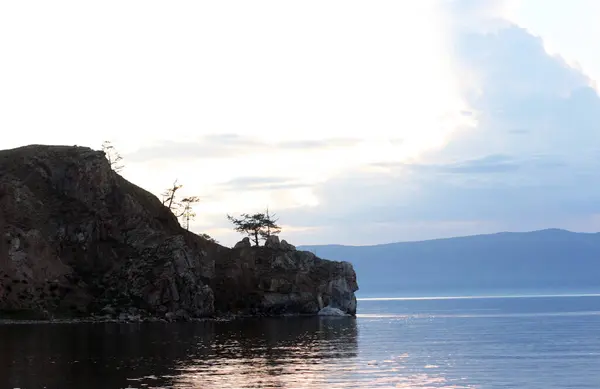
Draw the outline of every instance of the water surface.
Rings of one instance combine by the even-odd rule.
[[[600,388],[600,296],[570,297],[395,300],[368,300],[359,302],[360,315],[356,318],[277,318],[238,320],[230,322],[113,324],[25,324],[0,326],[0,388],[342,388],[544,388]]]

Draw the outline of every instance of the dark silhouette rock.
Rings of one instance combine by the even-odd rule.
[[[248,248],[252,247],[250,240],[248,237],[245,237],[234,246],[234,249]]]
[[[280,248],[283,250],[289,251],[293,251],[296,250],[296,247],[293,245],[289,243],[285,240],[282,240],[280,244]]]
[[[310,252],[304,251],[283,251],[265,247],[253,247],[251,251],[236,249],[218,258],[215,265],[216,276],[211,285],[215,293],[215,307],[218,312],[232,312],[248,314],[280,314],[292,312],[296,313],[315,314],[322,308],[328,305],[342,310],[347,313],[356,314],[356,299],[354,293],[358,288],[356,276],[351,264],[344,262],[336,262],[320,259]]]
[[[274,235],[271,235],[266,238],[264,246],[268,248],[271,248],[276,250],[281,249],[281,244],[278,236]]]
[[[103,153],[82,147],[33,145],[0,152],[0,317],[25,317],[30,318],[103,316],[131,321],[150,316],[178,320],[207,316],[217,313],[316,313],[322,304],[330,305],[350,313],[355,312],[356,277],[350,264],[322,260],[309,253],[250,247],[246,244],[231,250],[182,229],[174,215],[152,194],[130,183],[111,169]]]

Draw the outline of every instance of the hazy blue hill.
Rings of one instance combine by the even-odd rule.
[[[600,292],[600,234],[576,233],[555,229],[523,233],[502,233],[416,242],[406,242],[367,246],[353,246],[331,245],[302,246],[298,249],[314,251],[321,257],[336,260],[346,260],[353,263],[357,272],[361,295],[422,295],[488,293],[527,293]]]

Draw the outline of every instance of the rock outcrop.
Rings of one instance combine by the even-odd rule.
[[[246,248],[250,248],[252,246],[249,238],[247,236],[240,241],[235,244],[234,249]]]
[[[0,152],[0,318],[13,316],[39,318],[103,315],[130,320],[151,316],[174,320],[234,313],[256,314],[315,313],[328,304],[352,315],[356,309],[354,293],[357,288],[355,273],[350,264],[319,259],[311,253],[297,251],[285,241],[266,247],[252,247],[245,241],[231,250],[182,229],[173,214],[152,194],[132,184],[112,171],[103,153],[80,147],[34,145]]]
[[[211,285],[215,293],[215,308],[219,313],[232,312],[248,314],[282,314],[291,312],[298,313],[315,314],[327,305],[338,308],[349,314],[356,314],[356,299],[354,293],[358,288],[354,271],[349,263],[324,260],[307,251],[294,251],[264,247],[252,247],[235,249],[218,258],[215,265],[216,274]]]
[[[280,243],[279,237],[275,235],[270,235],[272,236],[267,237],[265,243],[265,247],[270,248],[276,250],[292,251],[296,250],[295,246],[289,244],[286,240],[282,240]]]

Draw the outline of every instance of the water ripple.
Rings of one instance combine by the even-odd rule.
[[[289,388],[357,388],[476,389],[525,388],[529,389],[596,388],[600,378],[600,298],[592,299],[561,302],[540,299],[514,299],[508,302],[502,300],[376,301],[361,302],[359,318],[270,318],[217,322],[166,324],[101,324],[0,326],[0,387],[15,388],[204,388],[210,389]]]

